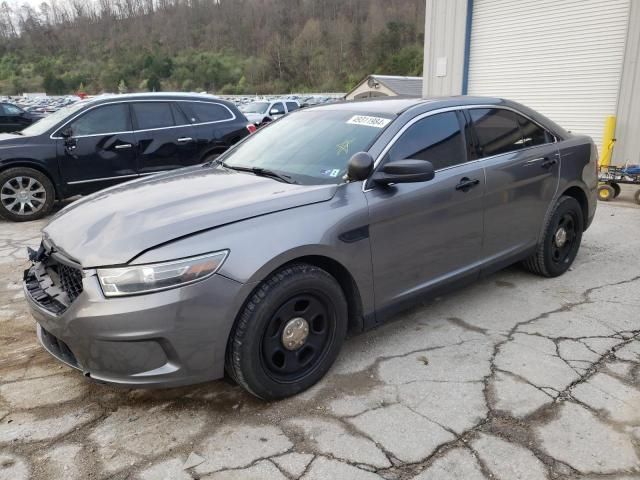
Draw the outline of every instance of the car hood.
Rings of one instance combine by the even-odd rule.
[[[25,137],[18,134],[6,133],[0,133],[0,148],[5,147],[12,146],[24,143],[26,139]]]
[[[336,192],[336,185],[305,186],[283,183],[273,179],[219,167],[198,166],[143,178],[98,192],[73,203],[57,214],[43,230],[44,236],[56,250],[77,261],[85,268],[125,264],[141,253],[156,246],[191,234],[246,219],[309,204],[330,200]]]

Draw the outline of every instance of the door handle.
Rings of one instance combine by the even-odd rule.
[[[187,143],[192,141],[193,139],[190,137],[180,137],[182,138],[178,138],[177,141],[179,143]]]
[[[456,186],[455,189],[459,191],[467,192],[468,191],[472,188],[476,186],[480,183],[480,180],[476,179],[471,180],[467,177],[463,177],[460,181]]]
[[[542,167],[547,169],[551,167],[557,163],[557,161],[555,158],[551,159],[545,157],[544,161],[541,164]]]
[[[113,147],[116,149],[127,149],[132,147],[132,144],[120,144]]]

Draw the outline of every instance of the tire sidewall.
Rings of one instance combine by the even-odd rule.
[[[28,167],[14,167],[6,170],[0,173],[0,189],[5,182],[11,178],[22,176],[31,177],[39,181],[43,186],[46,193],[46,197],[44,205],[39,211],[32,215],[18,215],[9,211],[0,203],[0,216],[14,222],[24,222],[37,220],[42,218],[50,213],[55,203],[55,190],[51,181],[46,175],[39,171]]]
[[[582,209],[579,203],[573,197],[562,197],[559,201],[556,208],[553,213],[547,228],[544,239],[544,263],[549,276],[554,277],[561,275],[569,269],[576,257],[580,247],[584,226],[584,221]],[[574,213],[576,225],[576,233],[575,244],[566,260],[560,264],[553,261],[552,256],[552,245],[558,222],[563,215],[570,212]]]
[[[335,279],[325,272],[316,268],[290,275],[270,290],[253,311],[248,304],[241,314],[248,325],[239,346],[237,341],[234,346],[233,359],[241,372],[242,380],[255,395],[268,400],[282,398],[294,395],[312,386],[323,377],[336,359],[346,335],[347,325],[347,303],[341,288]],[[312,294],[325,299],[334,319],[333,332],[330,342],[322,358],[318,359],[315,367],[301,378],[293,382],[278,381],[269,375],[262,358],[262,342],[266,327],[277,309],[288,299],[300,293]]]

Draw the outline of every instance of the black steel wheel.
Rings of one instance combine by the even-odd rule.
[[[314,385],[328,371],[338,354],[346,334],[348,320],[347,315],[347,301],[340,285],[328,272],[312,265],[300,263],[287,266],[275,272],[257,287],[241,311],[231,331],[227,348],[226,369],[229,376],[251,393],[265,400],[273,400],[294,395]]]
[[[581,206],[575,198],[566,196],[561,196],[546,222],[543,236],[534,254],[523,262],[524,267],[532,272],[545,277],[555,277],[563,274],[569,269],[575,259],[579,249],[584,228],[584,220]]]

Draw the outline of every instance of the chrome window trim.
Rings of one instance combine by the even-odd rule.
[[[527,147],[521,149],[480,158],[435,170],[436,173],[460,166],[490,160],[500,156],[516,152],[520,152],[545,145],[554,144],[558,142],[557,137],[551,133],[548,129],[527,115],[514,108],[501,105],[480,104],[476,105],[465,105],[450,107],[445,107],[420,114],[408,121],[393,137],[388,143],[375,160],[372,172],[374,172],[384,157],[401,136],[405,133],[407,129],[417,122],[423,119],[436,114],[457,111],[475,109],[484,109],[488,108],[508,110],[520,115],[542,128],[553,138],[553,142]],[[362,189],[363,193],[371,191],[373,187],[366,188],[371,176],[363,182]]]
[[[198,100],[158,99],[137,99],[135,100],[125,100],[102,103],[97,105],[92,106],[78,113],[73,117],[65,122],[60,126],[54,129],[54,132],[50,134],[49,138],[53,140],[64,139],[64,137],[53,135],[57,132],[79,117],[96,108],[106,106],[123,103],[125,104],[149,102],[178,102],[201,103],[213,104],[224,107],[231,115],[229,119],[207,122],[201,122],[182,125],[178,125],[167,127],[161,127],[149,129],[134,129],[127,131],[108,132],[95,134],[79,135],[71,137],[75,139],[80,138],[87,138],[91,137],[112,135],[141,132],[171,129],[205,125],[228,122],[234,121],[238,118],[229,107],[221,103],[213,101]]]

